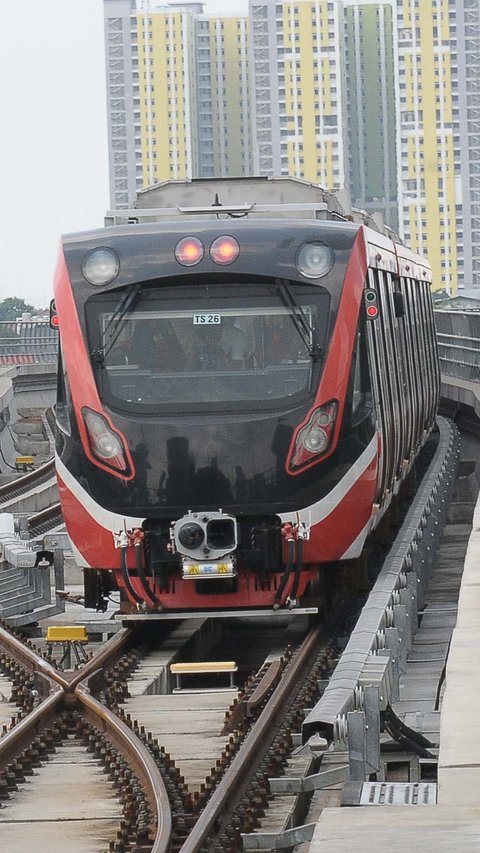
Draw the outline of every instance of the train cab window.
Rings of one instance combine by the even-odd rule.
[[[113,406],[162,410],[172,405],[188,408],[207,405],[211,408],[271,403],[275,405],[288,398],[301,398],[311,393],[312,372],[318,361],[317,354],[324,348],[328,321],[329,295],[319,286],[289,285],[289,300],[283,299],[279,288],[254,286],[239,288],[205,285],[195,287],[163,287],[153,291],[147,288],[123,316],[116,318],[112,294],[87,306],[87,321],[97,379],[103,395]]]

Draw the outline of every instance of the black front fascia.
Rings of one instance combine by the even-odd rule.
[[[238,515],[266,515],[295,511],[315,503],[331,491],[361,454],[373,435],[371,408],[367,407],[364,418],[357,418],[354,425],[345,418],[336,452],[331,457],[299,475],[293,477],[285,471],[285,462],[293,431],[299,423],[301,412],[296,410],[266,415],[178,418],[168,423],[164,418],[126,417],[112,412],[117,428],[127,437],[137,473],[133,481],[125,482],[101,470],[86,459],[75,429],[71,438],[65,436],[59,449],[62,460],[94,501],[112,512],[155,518],[179,517],[189,510],[222,510]]]

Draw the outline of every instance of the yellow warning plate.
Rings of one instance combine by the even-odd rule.
[[[183,562],[183,579],[217,577],[232,577],[235,575],[233,562],[228,560],[216,561],[192,563],[188,562]]]

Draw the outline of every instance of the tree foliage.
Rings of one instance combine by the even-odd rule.
[[[0,321],[10,321],[15,320],[21,316],[24,312],[35,312],[34,306],[26,303],[23,299],[16,297],[10,297],[0,302]]]

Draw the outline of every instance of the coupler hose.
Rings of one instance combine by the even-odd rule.
[[[128,571],[127,560],[127,546],[123,545],[121,547],[121,572],[124,583],[128,593],[139,605],[143,606],[145,602],[138,594],[132,585]]]
[[[291,592],[287,603],[289,603],[293,606],[295,605],[299,586],[302,565],[303,555],[303,546],[304,540],[300,535],[297,540],[296,558],[295,565],[294,580]]]
[[[287,540],[288,551],[287,562],[280,584],[276,591],[274,599],[274,609],[278,609],[288,581],[293,567],[295,551],[295,540],[290,534]]]
[[[142,530],[136,530],[133,531],[133,542],[135,553],[135,559],[137,574],[139,578],[142,589],[146,598],[148,598],[153,606],[157,608],[161,606],[160,602],[155,593],[149,588],[148,583],[143,566],[142,553],[142,544],[144,535]]]

